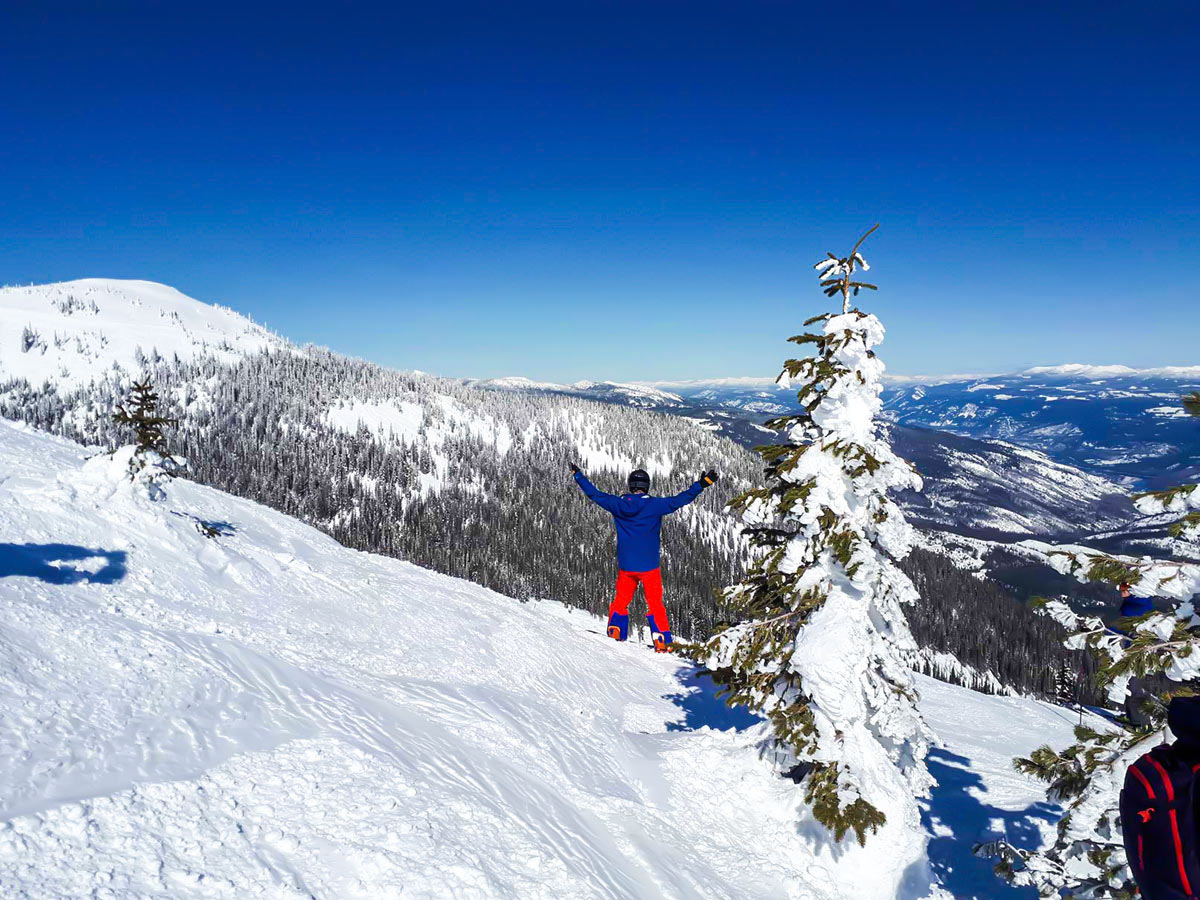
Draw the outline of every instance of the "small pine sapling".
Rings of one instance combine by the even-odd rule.
[[[129,404],[119,404],[112,418],[114,423],[132,429],[135,441],[133,454],[130,459],[130,477],[135,478],[142,471],[149,468],[156,470],[154,475],[174,475],[180,467],[178,460],[169,452],[162,428],[175,427],[179,424],[177,419],[158,415],[158,396],[148,380],[133,383]]]

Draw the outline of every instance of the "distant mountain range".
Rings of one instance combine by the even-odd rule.
[[[1136,371],[1121,366],[1069,366],[1034,369],[1008,376],[942,384],[896,386],[885,395],[885,415],[897,422],[941,429],[968,436],[1004,440],[1043,451],[1060,461],[1118,478],[1127,477],[1151,489],[1189,479],[1200,471],[1200,431],[1179,405],[1181,394],[1200,389],[1200,366]]]
[[[1151,488],[1192,478],[1200,469],[1200,433],[1179,405],[1180,395],[1200,389],[1200,366],[1137,369],[1116,365],[1070,365],[1039,367],[1006,375],[972,376],[900,376],[891,378],[884,394],[884,416],[897,424],[937,429],[966,437],[1004,441],[1046,453],[1052,459],[1120,481],[1127,480]],[[783,413],[795,407],[794,389],[765,378],[722,378],[705,380],[637,384],[675,399],[664,404],[676,409],[705,409],[716,424],[722,422],[721,412],[750,413],[749,419]]]

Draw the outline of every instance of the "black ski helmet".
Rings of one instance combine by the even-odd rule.
[[[651,484],[650,474],[642,469],[635,469],[628,477],[628,487],[631,492],[648,492]]]

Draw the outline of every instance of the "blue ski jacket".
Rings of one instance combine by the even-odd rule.
[[[620,570],[632,572],[648,572],[660,566],[661,522],[662,518],[693,502],[703,490],[703,485],[698,481],[682,492],[672,497],[653,497],[642,493],[617,496],[600,491],[581,473],[575,473],[574,478],[586,496],[613,516],[617,534],[618,565]]]
[[[1120,607],[1119,615],[1123,618],[1130,618],[1143,616],[1153,611],[1153,602],[1151,598],[1136,597],[1131,595],[1130,597],[1124,598]]]

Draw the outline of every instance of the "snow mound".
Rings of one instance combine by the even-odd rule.
[[[230,363],[245,355],[288,346],[287,342],[232,310],[199,302],[170,287],[147,281],[104,279],[83,279],[46,285],[0,288],[0,382],[21,378],[38,388],[47,382],[61,389],[80,387],[106,376],[116,366],[130,374],[141,370],[140,357],[152,357],[155,352],[167,359],[177,356],[183,361],[210,354]]]

